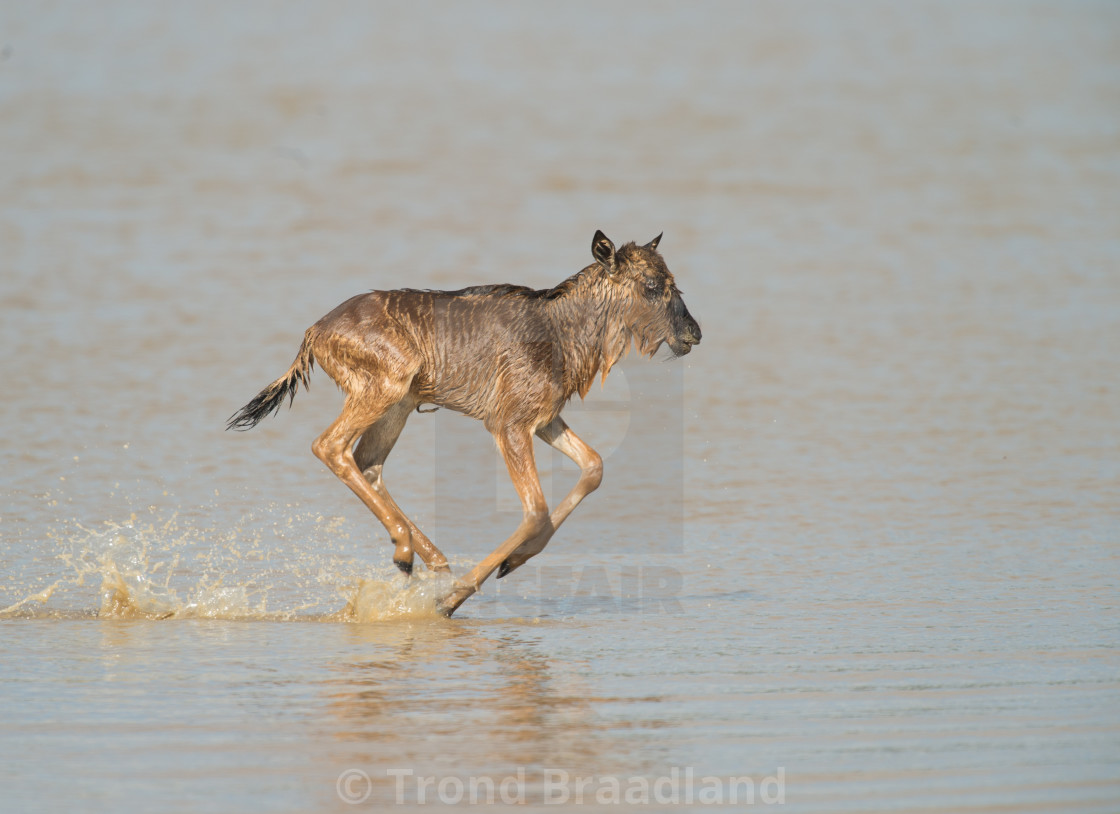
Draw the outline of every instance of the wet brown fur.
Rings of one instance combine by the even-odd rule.
[[[657,249],[660,236],[642,247],[630,242],[617,250],[608,238],[598,231],[591,246],[596,262],[551,289],[537,290],[510,284],[479,286],[450,292],[407,289],[366,293],[345,301],[308,329],[292,367],[231,418],[227,427],[248,430],[305,386],[315,361],[347,395],[341,415],[313,444],[313,451],[383,522],[395,546],[394,563],[410,574],[415,550],[433,570],[448,570],[446,558],[393,502],[381,479],[382,466],[410,413],[424,403],[448,408],[481,420],[494,436],[523,504],[524,518],[515,533],[462,579],[440,605],[448,616],[496,569],[502,577],[539,552],[574,507],[600,484],[602,459],[566,426],[559,414],[573,394],[585,395],[598,374],[603,380],[632,344],[650,356],[665,342],[676,356],[687,353],[702,337]],[[537,476],[531,443],[534,433],[573,459],[581,468],[581,477],[569,495],[549,514]]]

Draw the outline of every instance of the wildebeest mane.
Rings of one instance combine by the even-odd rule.
[[[423,289],[406,288],[398,290],[411,293],[423,293],[465,298],[494,296],[503,297],[520,297],[532,300],[551,300],[559,298],[574,288],[585,273],[596,266],[589,266],[553,287],[544,289],[534,289],[524,285],[505,283],[470,286],[455,290]]]

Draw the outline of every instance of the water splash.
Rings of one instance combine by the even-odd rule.
[[[165,568],[162,583],[157,575],[163,563],[158,563],[153,567],[150,562],[147,544],[143,538],[132,534],[118,533],[113,536],[97,558],[96,572],[101,576],[101,599],[98,615],[103,617],[122,618],[166,618],[175,614],[181,603],[169,584],[172,567]],[[131,525],[121,530],[128,533],[134,530]]]
[[[450,575],[419,571],[408,579],[386,561],[383,572],[370,574],[377,553],[362,545],[358,556],[347,557],[340,519],[318,515],[273,517],[270,522],[251,517],[225,530],[202,528],[173,514],[167,520],[156,515],[140,521],[134,513],[125,523],[105,523],[103,529],[90,529],[74,522],[52,534],[54,557],[40,562],[37,590],[26,590],[21,598],[0,610],[0,617],[78,615],[115,619],[144,619],[313,620],[355,622],[437,617],[436,603],[454,584]],[[90,583],[99,586],[91,608]],[[270,528],[275,541],[265,542]]]
[[[340,620],[356,622],[366,622],[408,618],[435,618],[441,616],[437,608],[438,601],[450,592],[454,584],[454,578],[448,573],[432,573],[420,572],[409,578],[402,574],[390,580],[361,580],[350,595],[346,607],[337,615]]]

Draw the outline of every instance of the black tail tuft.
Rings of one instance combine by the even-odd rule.
[[[314,360],[310,348],[310,331],[309,331],[296,359],[285,375],[268,386],[231,417],[227,423],[227,430],[245,431],[255,426],[268,415],[278,412],[286,397],[292,403],[301,383],[307,388],[310,374]]]
[[[255,426],[264,418],[270,414],[278,411],[286,396],[291,404],[299,385],[297,381],[285,379],[271,385],[263,390],[246,405],[229,419],[227,426],[227,430],[245,431]]]

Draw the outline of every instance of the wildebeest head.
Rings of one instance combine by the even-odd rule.
[[[621,315],[626,327],[634,337],[641,352],[652,356],[664,341],[676,357],[686,354],[701,340],[701,329],[686,307],[672,275],[657,249],[661,234],[642,247],[630,242],[616,250],[612,241],[598,230],[592,241],[592,254],[606,272],[618,295],[615,299],[622,307]]]

